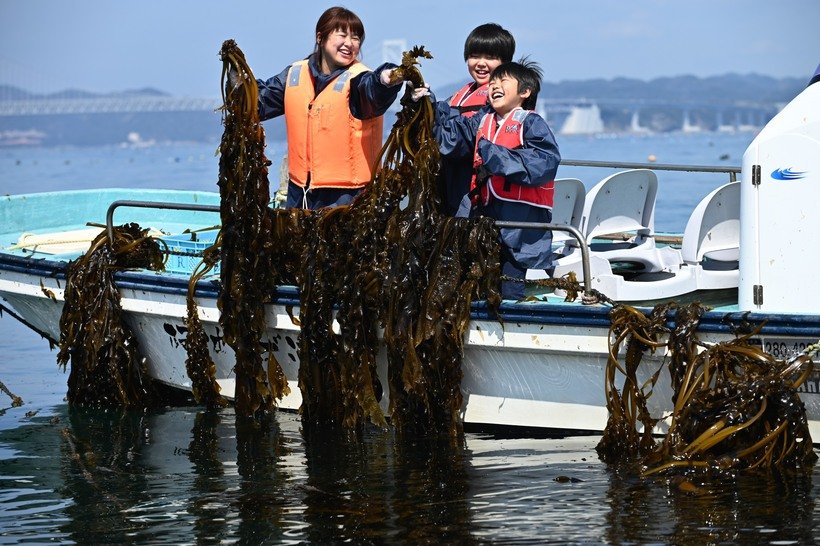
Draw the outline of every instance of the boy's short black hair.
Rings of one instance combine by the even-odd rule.
[[[490,74],[490,80],[508,76],[518,80],[518,93],[530,90],[530,96],[523,101],[522,108],[528,110],[534,110],[536,106],[538,94],[540,90],[543,73],[539,65],[534,61],[530,61],[528,57],[523,57],[517,62],[508,62],[500,65]]]
[[[471,55],[480,55],[480,54],[497,57],[503,62],[510,62],[514,56],[515,50],[515,40],[511,33],[496,23],[486,23],[479,26],[472,30],[465,41],[464,52],[464,58],[465,62]]]

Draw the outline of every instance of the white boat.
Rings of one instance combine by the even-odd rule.
[[[761,131],[744,154],[740,180],[734,180],[737,169],[714,168],[730,173],[730,181],[708,195],[693,212],[679,246],[661,244],[653,225],[658,165],[633,166],[601,181],[587,192],[574,180],[557,184],[555,219],[573,237],[556,236],[556,251],[562,254],[554,275],[574,270],[587,284],[615,300],[637,303],[668,299],[698,297],[713,307],[703,315],[698,332],[705,343],[733,339],[732,323],[764,324],[755,337],[766,351],[781,359],[794,354],[820,339],[820,286],[809,278],[819,268],[814,238],[820,229],[813,183],[820,183],[820,84],[807,88]],[[469,424],[601,432],[608,420],[603,380],[609,346],[609,305],[565,302],[562,294],[549,293],[534,301],[501,303],[498,320],[484,302],[473,303],[462,363],[463,422]],[[207,230],[195,242],[178,235],[217,224],[218,193],[151,190],[110,189],[3,196],[0,201],[0,292],[6,311],[54,341],[58,340],[67,261],[80,255],[102,227],[88,227],[89,222],[99,225],[133,222],[159,230],[184,250],[208,247]],[[169,272],[125,271],[116,275],[123,310],[154,380],[179,389],[192,389],[185,365],[186,295],[192,258],[174,254]],[[266,308],[267,344],[283,367],[292,391],[277,406],[296,411],[302,399],[297,382],[299,328],[291,315],[298,315],[299,295],[295,286],[280,286]],[[203,278],[196,287],[199,315],[209,336],[221,392],[229,397],[234,393],[234,354],[222,341],[218,321],[218,275]],[[800,389],[813,438],[820,439],[820,377],[816,370]],[[650,400],[650,410],[657,416],[669,411],[672,392],[661,380]],[[655,354],[643,361],[643,374],[650,376],[665,355]],[[617,264],[640,264],[639,273],[625,276]],[[607,236],[631,231],[631,239],[615,243]],[[382,353],[379,364],[382,384],[386,384],[386,359]],[[386,391],[379,403],[386,412],[389,396]]]
[[[604,132],[604,125],[600,113],[600,109],[596,103],[576,106],[571,107],[570,113],[562,125],[559,133],[563,135],[587,135],[598,134]]]

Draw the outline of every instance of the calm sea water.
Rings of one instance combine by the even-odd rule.
[[[820,522],[820,469],[805,477],[761,476],[728,478],[699,496],[688,496],[663,479],[643,479],[606,469],[594,451],[599,437],[545,438],[466,433],[464,448],[456,449],[427,437],[405,445],[388,433],[370,433],[360,442],[303,434],[298,416],[281,412],[261,424],[236,419],[231,409],[210,413],[195,407],[177,407],[151,412],[90,411],[66,407],[66,374],[56,368],[56,354],[46,342],[7,316],[0,317],[0,380],[26,403],[13,409],[0,392],[0,543],[155,544],[329,544],[346,542],[356,544],[809,544],[820,540],[814,522]],[[216,143],[159,145],[143,148],[110,147],[87,149],[0,149],[2,194],[101,187],[151,187],[214,190],[217,174]],[[564,158],[644,162],[653,154],[659,163],[739,165],[750,134],[684,134],[613,138],[560,137]],[[661,173],[656,222],[658,230],[682,230],[692,206],[707,192],[728,179],[720,175],[705,175],[693,180],[681,173]],[[606,174],[593,169],[561,168],[560,176],[579,176],[589,187]],[[267,150],[276,170],[284,147],[277,143]]]

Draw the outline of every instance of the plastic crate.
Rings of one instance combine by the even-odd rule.
[[[217,234],[216,230],[211,232],[199,232],[195,234],[185,234],[162,237],[163,241],[168,245],[169,254],[165,267],[167,272],[185,274],[190,276],[202,260],[202,252],[213,244]],[[218,275],[221,268],[218,260],[208,275]]]

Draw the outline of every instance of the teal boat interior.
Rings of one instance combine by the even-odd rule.
[[[172,207],[176,205],[202,205],[219,207],[220,195],[212,192],[117,189],[85,190],[4,196],[0,202],[0,252],[17,256],[58,261],[67,261],[77,258],[87,249],[94,237],[105,229],[108,211],[112,203],[132,200],[136,197],[145,202],[161,203]],[[116,225],[133,222],[150,231],[151,235],[164,239],[173,248],[201,250],[214,240],[220,220],[219,214],[211,211],[170,208],[120,206],[113,211],[112,222]],[[173,267],[168,272],[190,274],[185,268]]]

